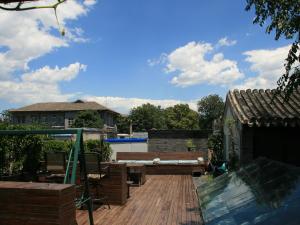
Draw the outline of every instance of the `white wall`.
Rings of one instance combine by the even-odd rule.
[[[112,150],[113,151],[111,159],[114,160],[116,160],[116,153],[119,152],[147,152],[148,150],[148,146],[147,142],[139,143],[140,142],[136,143],[110,143]]]

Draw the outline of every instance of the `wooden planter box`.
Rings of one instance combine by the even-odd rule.
[[[74,198],[75,200],[75,189],[73,185],[65,184],[34,183],[22,182],[0,182],[0,224],[11,225],[24,225],[22,224],[31,225],[72,225],[76,224],[76,214]]]

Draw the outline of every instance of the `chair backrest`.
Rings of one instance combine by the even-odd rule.
[[[84,156],[85,156],[86,168],[87,174],[99,174],[101,178],[101,175],[108,177],[110,176],[110,166],[107,164],[101,164],[101,155],[98,153],[94,152],[92,153],[85,153]]]
[[[95,173],[99,173],[101,172],[100,159],[100,154],[94,152],[92,153],[86,153],[84,154],[86,165],[86,170],[88,174]]]
[[[50,152],[46,153],[46,170],[52,172],[59,172],[63,173],[65,172],[66,164],[66,156],[65,152]]]

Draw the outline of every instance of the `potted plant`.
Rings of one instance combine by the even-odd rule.
[[[196,145],[194,144],[192,139],[188,139],[186,142],[187,150],[190,151],[195,151],[196,149]]]

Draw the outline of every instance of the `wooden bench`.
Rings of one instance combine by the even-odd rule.
[[[206,158],[203,152],[117,152],[117,160],[137,160],[135,161],[152,160],[158,158],[161,160],[196,160],[200,157]],[[207,166],[205,161],[203,165],[197,164],[191,164],[185,163],[175,164],[169,163],[171,164],[145,164],[146,170],[146,174],[152,174],[150,175],[161,174],[174,174],[187,175],[185,174],[191,175],[195,171],[200,171],[200,170],[204,172]]]
[[[162,160],[195,160],[199,157],[206,157],[203,152],[117,152],[117,160],[152,160],[155,158],[159,158]]]

